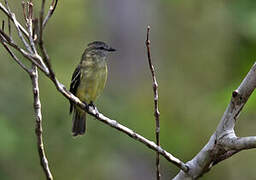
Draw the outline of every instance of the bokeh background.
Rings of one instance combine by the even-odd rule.
[[[146,57],[145,42],[147,24],[151,25],[151,45],[152,57],[158,79],[160,96],[161,128],[160,138],[162,147],[185,162],[191,159],[205,144],[215,129],[231,97],[231,93],[240,83],[254,62],[256,55],[256,5],[254,0],[233,1],[225,0],[197,0],[193,1],[183,0],[72,0],[60,2],[45,31],[45,43],[52,61],[53,67],[59,80],[68,87],[73,71],[80,60],[81,55],[87,43],[96,40],[106,41],[119,51],[109,57],[109,76],[105,91],[96,103],[99,111],[150,139],[154,140],[154,129],[152,83]],[[80,180],[84,179],[95,180],[139,180],[144,179],[151,180],[155,179],[155,153],[127,136],[90,117],[88,121],[88,130],[85,136],[78,138],[71,137],[71,117],[68,112],[70,103],[58,93],[52,83],[41,73],[40,82],[45,146],[51,169],[56,179],[69,180]],[[0,166],[0,180],[16,180],[20,179],[33,180],[40,180],[44,178],[39,162],[34,131],[35,122],[33,114],[32,103],[31,83],[27,74],[23,72],[4,50],[0,47]],[[214,167],[210,172],[204,175],[202,179],[209,180],[215,179],[238,180],[243,179],[252,180],[256,178],[255,165],[255,150],[248,150],[240,153]],[[256,135],[256,96],[252,95],[245,107],[236,126],[238,136]],[[161,157],[161,171],[163,180],[172,178],[179,170]],[[23,22],[21,0],[10,0],[10,5],[19,20]],[[35,7],[39,8],[39,2],[35,1]],[[6,20],[1,12],[1,20]]]

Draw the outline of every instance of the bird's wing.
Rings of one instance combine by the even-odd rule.
[[[72,78],[70,86],[70,92],[74,95],[76,95],[77,89],[80,83],[81,69],[80,64],[75,70],[72,76]],[[74,105],[72,101],[70,101],[70,113],[72,113],[73,109],[73,105]]]

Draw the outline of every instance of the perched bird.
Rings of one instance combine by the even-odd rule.
[[[109,46],[105,43],[100,41],[93,41],[95,42],[89,43],[83,54],[80,62],[78,66],[73,73],[71,82],[70,87],[70,92],[77,96],[80,100],[88,105],[95,107],[93,103],[102,92],[104,88],[106,83],[108,70],[107,69],[107,65],[106,58],[109,53],[116,50]],[[86,115],[85,111],[70,101],[70,115],[73,111],[73,121],[72,132],[73,136],[82,135],[86,132]]]

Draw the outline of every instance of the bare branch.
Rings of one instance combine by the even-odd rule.
[[[55,76],[55,74],[52,68],[50,58],[48,54],[44,45],[43,38],[43,32],[44,24],[43,20],[45,4],[45,0],[42,0],[40,15],[39,20],[39,48],[41,52],[43,61],[44,61],[49,71],[48,77],[52,80],[56,87],[58,91],[59,91],[66,97],[72,93],[68,92],[62,91],[65,90],[67,89],[62,87],[65,87],[60,83],[59,82]],[[53,6],[54,0],[52,2],[52,6],[51,5],[50,10],[52,15],[54,11],[57,5],[58,0],[56,0],[54,5]],[[50,15],[48,16],[47,16],[45,20],[45,25],[51,16],[51,15]],[[52,7],[53,7],[52,11],[51,8]]]
[[[216,130],[208,142],[200,152],[190,161],[185,164],[189,167],[189,171],[185,174],[184,172],[180,171],[178,175],[173,180],[181,180],[196,179],[200,177],[211,169],[215,165],[219,162],[228,158],[240,151],[247,149],[256,148],[256,137],[244,137],[240,138],[236,136],[234,129],[236,121],[240,113],[247,101],[250,96],[256,87],[256,62],[250,70],[240,85],[232,94],[231,101],[223,115],[219,124]]]
[[[3,19],[2,24],[2,28],[1,28],[3,32],[5,28],[5,21]]]
[[[158,84],[156,79],[154,66],[153,66],[151,58],[150,47],[150,43],[149,36],[150,26],[148,26],[147,29],[147,35],[146,42],[145,42],[147,50],[147,54],[149,66],[151,72],[153,84],[154,102],[154,112],[156,128],[155,131],[156,139],[156,143],[159,147],[160,146],[160,142],[159,138],[160,132],[160,120],[159,118],[160,114],[158,106]],[[157,152],[156,155],[156,179],[159,180],[160,180],[161,175],[160,172],[160,161],[159,152]]]
[[[21,54],[31,62],[37,65],[38,68],[46,74],[49,74],[48,69],[44,69],[46,68],[42,67],[43,66],[36,61],[41,61],[41,57],[38,55],[33,55],[27,52],[23,49],[21,48],[11,40],[9,36],[5,34],[1,29],[0,32],[0,33],[3,38],[0,39],[2,41],[3,41],[11,46],[21,53]]]
[[[47,180],[52,180],[53,178],[49,167],[47,158],[45,154],[43,141],[42,132],[43,132],[42,125],[42,121],[41,104],[39,94],[38,77],[38,73],[37,69],[35,65],[32,65],[33,72],[31,73],[30,74],[31,79],[32,83],[32,87],[34,99],[34,109],[36,122],[35,131],[37,138],[37,146],[40,159],[40,162]]]
[[[249,149],[256,148],[256,136],[252,136],[250,137],[237,137],[229,138],[225,138],[221,143],[227,147],[234,150],[244,150]]]
[[[16,18],[15,14],[11,12],[7,2],[7,0],[5,0],[7,8],[8,15],[11,15],[8,17],[10,17],[14,24],[18,32],[18,35],[21,40],[25,46],[27,50],[31,53],[32,52],[31,48],[23,36],[22,32],[20,28],[20,25]],[[0,6],[1,8],[1,4],[0,2]]]
[[[27,68],[17,57],[10,49],[4,41],[4,40],[1,39],[3,38],[0,34],[0,38],[1,40],[0,41],[4,47],[11,56],[18,64],[19,65],[23,68],[21,69],[23,69],[28,73],[30,73],[30,69]]]
[[[32,39],[31,40],[32,29],[31,31],[32,26],[32,22],[33,6],[31,2],[29,3],[28,12],[28,16],[31,16],[26,18],[31,19],[31,25],[29,29],[29,34],[25,29],[26,33],[26,37],[30,40],[30,44],[29,45],[25,39],[24,39],[20,26],[22,27],[17,20],[14,13],[11,12],[8,5],[7,0],[5,0],[6,2],[7,10],[4,7],[0,2],[0,8],[3,12],[7,11],[7,12],[8,17],[13,21],[16,28],[19,36],[29,53],[28,53],[24,50],[23,49],[18,47],[12,40],[9,36],[6,42],[17,50],[24,56],[28,59],[33,63],[37,65],[41,70],[47,74],[49,74],[48,68],[46,66],[42,60],[42,59],[38,54],[36,51],[35,45],[32,37]],[[0,33],[6,37],[7,37],[5,33],[2,32]],[[31,49],[32,46],[33,50]]]
[[[54,83],[58,91],[62,93],[65,97],[73,102],[81,108],[88,113],[93,116],[98,120],[108,125],[113,128],[117,129],[117,130],[126,134],[132,138],[142,143],[151,149],[157,152],[158,152],[170,162],[177,166],[178,167],[185,172],[189,171],[188,170],[188,167],[181,161],[177,158],[160,147],[153,142],[140,135],[136,133],[132,130],[120,124],[115,120],[113,120],[107,117],[102,114],[95,111],[95,109],[91,108],[88,109],[86,105],[82,102],[78,98],[68,91],[67,90],[56,78],[55,80],[57,81],[52,80]]]
[[[13,21],[12,17],[10,13],[8,11],[1,2],[0,5],[0,10],[3,12]],[[19,27],[20,30],[28,39],[29,35],[28,33],[22,25],[19,24],[21,23],[16,22],[18,27]]]
[[[8,30],[10,39],[12,39],[11,28],[11,21],[9,17],[8,18]]]
[[[27,23],[29,35],[29,38],[30,44],[32,48],[32,50],[34,54],[38,54],[36,48],[34,41],[33,34],[33,6],[32,2],[28,2],[28,8]],[[45,66],[43,61],[40,61],[40,63],[44,66]],[[47,68],[46,66],[45,68]]]
[[[50,19],[54,12],[57,6],[58,2],[58,0],[52,0],[52,2],[49,9],[47,14],[43,22],[43,29],[45,27],[49,19]]]
[[[26,26],[28,24],[27,11],[26,3],[23,1],[22,2],[22,6],[24,19],[26,23]]]

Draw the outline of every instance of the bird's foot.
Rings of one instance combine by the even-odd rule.
[[[90,106],[95,110],[96,116],[98,119],[99,117],[99,112],[97,108],[91,100],[88,106]]]
[[[89,107],[91,106],[84,101],[82,101],[85,105],[86,112],[87,111],[89,111]]]

